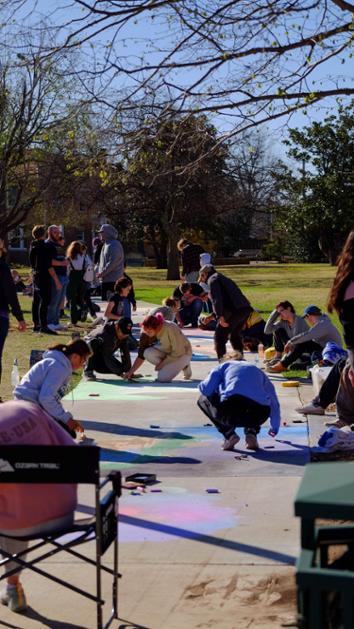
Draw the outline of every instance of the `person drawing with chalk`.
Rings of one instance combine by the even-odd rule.
[[[269,417],[270,423],[269,435],[275,437],[278,432],[280,424],[280,407],[274,386],[266,375],[256,366],[245,361],[241,353],[236,350],[224,356],[224,361],[211,371],[207,378],[199,384],[200,396],[197,403],[202,412],[212,421],[217,429],[224,437],[223,450],[233,450],[240,438],[235,429],[240,426],[244,428],[246,448],[252,450],[257,450],[259,446],[257,436],[260,431],[260,427]]]
[[[65,410],[60,399],[65,393],[73,371],[82,368],[91,355],[91,350],[87,343],[81,339],[77,339],[65,344],[56,344],[44,353],[43,359],[33,365],[14,390],[14,399],[36,403],[42,408],[75,438],[76,432],[83,433],[84,429],[80,422],[74,419],[71,413]]]

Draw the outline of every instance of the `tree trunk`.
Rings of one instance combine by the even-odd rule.
[[[176,228],[171,228],[168,234],[167,249],[167,273],[166,280],[180,280],[179,260],[177,248],[178,236]]]

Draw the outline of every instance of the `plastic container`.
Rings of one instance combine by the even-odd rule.
[[[265,353],[265,349],[263,344],[261,343],[259,343],[258,348],[258,356],[260,361],[263,361],[264,359]]]
[[[18,366],[18,362],[16,357],[13,363],[13,367],[11,373],[11,384],[14,388],[19,384],[20,380],[20,376]]]
[[[266,349],[265,348],[264,355],[266,361],[272,360],[275,356],[276,355],[276,351],[275,347],[270,347]]]

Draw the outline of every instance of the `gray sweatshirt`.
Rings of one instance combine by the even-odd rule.
[[[324,348],[327,342],[333,342],[342,347],[342,340],[339,332],[326,314],[322,314],[319,318],[318,322],[306,332],[298,334],[291,339],[291,343],[295,345],[310,341],[314,341]]]
[[[285,321],[279,318],[279,312],[275,309],[270,315],[266,323],[264,331],[265,334],[273,334],[275,330],[280,329],[284,329],[290,339],[302,333],[306,333],[309,329],[305,319],[297,315],[296,314],[293,325],[291,327],[288,321]]]
[[[117,238],[117,230],[112,226],[108,226],[104,229],[105,243],[101,251],[98,271],[102,276],[102,282],[114,282],[123,276],[124,270],[124,251],[121,242]]]
[[[48,414],[56,420],[60,420],[66,423],[73,415],[69,412],[64,410],[60,400],[69,382],[72,372],[72,367],[70,361],[61,351],[55,350],[49,350],[44,353],[43,359],[35,364],[21,380],[14,390],[14,398],[18,400],[23,400],[39,404]]]

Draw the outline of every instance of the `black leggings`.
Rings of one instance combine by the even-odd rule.
[[[249,433],[258,434],[260,430],[260,425],[264,423],[270,416],[270,406],[262,405],[255,401],[242,395],[237,394],[230,397],[225,402],[220,402],[219,396],[215,395],[209,398],[203,395],[200,396],[197,403],[202,412],[212,421],[219,432],[227,439],[234,433],[236,427],[244,427],[245,434]]]

